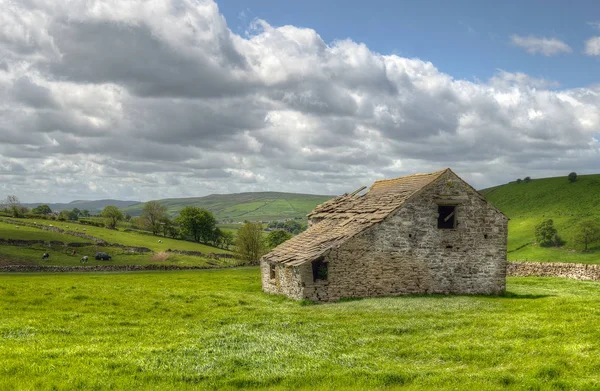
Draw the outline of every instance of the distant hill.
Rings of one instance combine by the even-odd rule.
[[[119,208],[124,208],[141,203],[138,201],[127,201],[108,199],[96,200],[91,201],[83,200],[77,200],[67,203],[48,203],[49,207],[54,211],[71,210],[75,208],[82,210],[87,210],[92,213],[99,213],[105,207],[109,205],[117,206]],[[29,208],[33,208],[44,203],[29,203],[23,205]]]
[[[589,261],[596,259],[600,264],[600,254],[574,254],[573,250],[581,248],[572,241],[576,225],[584,219],[595,219],[600,221],[600,174],[579,176],[576,182],[569,183],[567,176],[538,179],[534,179],[530,182],[516,182],[481,190],[481,194],[511,219],[509,223],[509,259],[523,259],[560,260],[571,261],[577,255],[583,257],[582,261]],[[562,249],[549,249],[528,245],[535,241],[534,234],[534,227],[545,219],[553,219],[559,235],[567,242]],[[600,252],[600,243],[598,243],[595,250]],[[558,259],[549,259],[553,257]]]
[[[225,194],[214,194],[203,197],[164,199],[157,201],[166,207],[170,215],[175,216],[184,206],[194,206],[203,208],[212,212],[219,221],[267,221],[292,218],[303,218],[318,205],[332,198],[334,196],[273,192],[247,192],[249,193]],[[144,204],[138,204],[121,209],[133,216],[140,216]]]

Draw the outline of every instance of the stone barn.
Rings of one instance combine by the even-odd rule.
[[[286,295],[292,298],[319,301],[334,301],[342,298],[431,293],[444,294],[500,294],[505,290],[507,235],[508,218],[490,204],[474,189],[449,169],[431,173],[411,175],[394,179],[376,181],[363,195],[364,187],[351,194],[346,194],[323,203],[309,214],[309,228],[261,257],[262,288],[265,292]]]

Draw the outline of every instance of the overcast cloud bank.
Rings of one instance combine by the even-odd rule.
[[[142,200],[233,192],[274,190],[336,195],[381,178],[450,167],[479,189],[525,176],[537,177],[598,171],[600,152],[600,85],[562,90],[554,82],[500,70],[491,80],[476,82],[454,79],[424,60],[374,53],[365,45],[348,40],[325,43],[314,30],[290,26],[274,27],[262,20],[256,20],[245,37],[232,33],[213,1],[76,1],[28,0],[17,3],[0,1],[0,198],[14,193],[24,201],[69,201],[73,199],[113,198]]]

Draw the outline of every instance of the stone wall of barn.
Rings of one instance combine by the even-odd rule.
[[[452,294],[499,294],[505,290],[507,233],[507,218],[493,208],[472,189],[449,171],[444,176],[412,198],[394,215],[354,237],[338,248],[332,249],[326,254],[325,260],[328,265],[327,279],[314,282],[311,276],[303,278],[304,286],[303,297],[317,301],[333,301],[347,297],[361,297],[429,293]],[[456,204],[456,229],[438,229],[438,204]]]
[[[283,264],[271,263],[265,261],[261,261],[261,271],[262,287],[264,292],[276,294],[285,294],[294,299],[300,300],[304,298],[303,287],[303,280],[310,280],[311,268],[310,264],[302,265],[298,267],[287,267]],[[271,278],[271,264],[275,269],[275,278]]]

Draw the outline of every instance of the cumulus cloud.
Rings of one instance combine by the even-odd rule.
[[[552,56],[564,53],[568,53],[572,52],[571,47],[565,43],[555,38],[550,38],[530,36],[511,35],[511,42],[512,44],[526,50],[527,53],[532,54],[541,54],[545,56]]]
[[[105,1],[55,1],[31,0],[10,3],[0,11],[0,195],[17,194],[23,201],[66,201],[85,198],[123,198],[143,200],[230,192],[275,190],[337,195],[381,178],[451,167],[479,189],[528,175],[534,177],[596,170],[600,145],[600,87],[561,89],[558,83],[529,75],[500,70],[488,81],[457,80],[423,60],[379,53],[349,39],[325,43],[316,30],[291,26],[272,26],[265,20],[255,20],[243,37],[232,32],[214,2],[209,0]],[[569,50],[540,45],[534,52],[548,55]]]
[[[596,36],[598,37],[593,37],[589,39],[585,42],[585,46],[584,53],[590,56],[600,56],[600,36]]]

